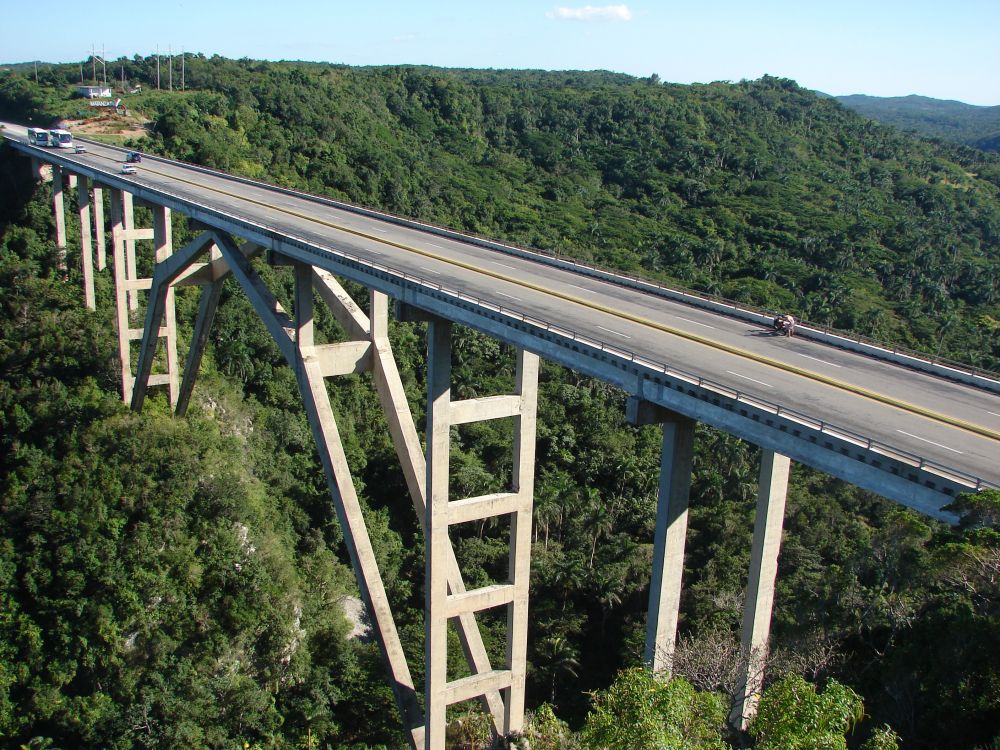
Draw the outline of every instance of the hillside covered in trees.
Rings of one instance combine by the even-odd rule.
[[[686,87],[610,74],[344,67],[196,57],[188,61],[186,92],[154,91],[150,59],[122,60],[127,78],[145,86],[128,104],[151,120],[141,148],[766,306],[988,368],[1000,369],[1000,159],[975,149],[922,141],[869,121],[782,78]],[[117,398],[109,277],[99,278],[99,312],[83,311],[75,272],[66,284],[55,266],[47,185],[33,186],[21,158],[1,153],[0,302],[0,742],[66,747],[399,747],[401,740],[375,646],[353,638],[338,604],[355,591],[294,380],[236,287],[225,292],[192,415],[176,421],[158,401],[137,418]],[[793,679],[803,675],[837,697],[853,725],[861,706],[840,685],[864,697],[865,718],[849,741],[880,741],[875,728],[889,723],[907,748],[985,748],[1000,738],[1000,590],[1000,512],[988,503],[964,507],[964,525],[950,529],[798,466],[792,476],[775,619],[774,705],[804,691]],[[536,737],[531,747],[601,747],[606,716],[626,715],[639,678],[622,670],[641,657],[659,449],[657,430],[624,425],[622,393],[546,364],[541,380],[530,650],[530,703],[552,705],[571,733],[544,707],[535,717],[556,741]],[[721,747],[722,741],[784,747],[776,726],[724,741],[712,692],[725,688],[748,566],[757,456],[751,445],[699,428],[682,619],[681,671],[695,686],[663,696],[662,707],[687,705],[707,727],[689,747]],[[332,380],[331,392],[407,647],[419,674],[422,630],[422,545],[375,396],[366,376]],[[69,94],[76,67],[42,69],[39,84],[14,72],[0,75],[0,117],[35,123],[72,115],[80,108]],[[455,388],[485,394],[510,390],[512,357],[498,343],[461,329],[455,345]],[[510,435],[480,424],[460,429],[453,449],[460,492],[473,496],[504,468]],[[456,540],[470,580],[493,578],[507,557],[501,533],[483,526]],[[423,412],[423,327],[398,323],[391,334],[418,423]],[[289,301],[291,278],[262,264],[260,271]],[[180,294],[179,319],[191,322],[198,299]],[[503,623],[492,622],[486,635],[490,649],[502,643]],[[320,319],[323,336],[340,336],[333,319]],[[175,216],[177,243],[193,231]]]
[[[955,101],[948,101],[913,95],[902,97],[874,97],[861,95],[835,97],[844,105],[870,118],[906,131],[913,131],[921,136],[938,138],[979,148],[985,151],[1000,152],[1000,106],[978,106]]]

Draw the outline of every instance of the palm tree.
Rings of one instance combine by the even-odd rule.
[[[536,649],[537,669],[540,675],[548,682],[550,690],[550,702],[554,704],[556,700],[556,686],[558,679],[565,676],[576,677],[579,666],[578,654],[574,646],[561,635],[556,635],[545,638],[541,641]]]

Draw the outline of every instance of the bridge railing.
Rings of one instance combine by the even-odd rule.
[[[672,300],[757,323],[764,324],[773,319],[775,311],[723,297],[622,272],[605,269],[553,251],[519,247],[470,232],[461,232],[378,209],[350,203],[300,190],[275,185],[193,164],[150,155],[165,162],[174,161],[196,171],[306,199],[362,215],[521,257],[527,257],[562,267],[571,267],[584,274],[644,291]],[[800,335],[844,348],[852,349],[900,364],[955,379],[1000,393],[1000,372],[901,346],[886,343],[865,335],[803,320],[797,327]]]
[[[351,264],[368,268],[477,306],[566,339],[574,341],[715,393],[740,403],[744,403],[819,432],[851,443],[919,470],[926,470],[976,491],[986,488],[1000,489],[1000,485],[952,468],[828,422],[816,419],[779,404],[739,390],[677,367],[651,359],[596,338],[527,314],[515,308],[485,300],[456,288],[344,250],[319,247],[307,238],[294,235],[286,230],[234,216],[218,209],[160,188],[149,189],[158,196],[172,200],[179,211],[198,209],[207,218],[218,218],[231,228],[242,229],[247,239],[260,236],[297,246],[310,254],[327,253],[343,259]],[[108,182],[118,185],[124,184],[127,189],[146,187],[100,170],[90,170],[99,172]],[[50,160],[65,162],[58,155],[45,153]],[[80,166],[66,161],[65,166],[72,168]]]
[[[734,400],[798,423],[805,427],[890,458],[919,470],[926,470],[976,491],[987,488],[1000,489],[1000,485],[990,482],[970,473],[959,471],[918,455],[829,422],[817,419],[780,404],[740,390],[678,367],[657,361],[599,339],[527,314],[517,309],[489,301],[442,283],[427,279],[380,262],[338,251],[352,261],[398,277],[406,281],[430,288],[438,292],[492,311],[566,339],[571,340],[683,381]]]

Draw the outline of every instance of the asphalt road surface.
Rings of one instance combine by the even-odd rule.
[[[89,142],[85,155],[56,150],[61,157],[184,200],[209,205],[240,218],[286,232],[318,246],[352,253],[551,323],[657,362],[664,363],[996,484],[1000,484],[1000,395],[799,337],[783,338],[760,326],[486,248],[333,207],[306,196],[292,195],[159,159],[145,158],[133,176],[120,174],[124,152]],[[7,124],[3,133],[24,143],[26,129]],[[846,390],[840,383],[864,390],[867,396]]]

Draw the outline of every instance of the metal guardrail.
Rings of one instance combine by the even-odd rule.
[[[364,266],[472,304],[564,338],[571,340],[710,391],[740,403],[744,403],[798,423],[805,427],[850,443],[908,465],[916,469],[930,471],[944,478],[968,486],[972,492],[988,488],[1000,489],[1000,484],[992,483],[972,474],[951,468],[911,452],[903,450],[832,423],[814,418],[795,410],[720,383],[683,369],[641,356],[634,352],[522,312],[517,309],[495,303],[389,265],[339,250],[322,248],[357,265]],[[280,234],[283,240],[302,245],[303,249],[312,251],[316,248],[309,240],[295,236],[277,228],[247,222],[227,216],[227,220],[242,224],[248,229]]]
[[[817,419],[779,404],[739,390],[686,370],[644,357],[634,352],[525,313],[513,308],[495,303],[395,267],[337,249],[319,247],[309,240],[276,227],[234,216],[218,209],[160,188],[150,188],[137,184],[177,203],[179,208],[193,207],[253,234],[257,233],[297,245],[310,254],[324,253],[333,255],[353,264],[371,269],[474,305],[550,333],[585,345],[725,397],[795,422],[809,429],[846,441],[920,470],[925,470],[968,487],[973,491],[989,488],[1000,489],[1000,485],[958,470],[826,421]],[[113,178],[117,175],[90,167],[94,171]],[[76,163],[66,162],[66,166],[80,168]]]
[[[430,232],[437,235],[520,256],[536,256],[541,259],[577,267],[587,274],[612,282],[617,281],[633,288],[648,287],[646,291],[679,301],[727,314],[726,308],[738,317],[749,315],[772,320],[776,312],[730,299],[584,263],[575,258],[550,251],[516,246],[472,233],[462,232],[373,208],[341,201],[328,197],[223,172],[192,163],[150,155],[154,159],[167,163],[177,163],[196,171],[314,201],[347,211],[387,221],[398,225]],[[971,378],[989,381],[990,389],[1000,393],[1000,373],[906,347],[882,342],[867,336],[804,320],[796,327],[807,338],[812,331],[824,338],[833,338],[895,357],[902,357],[927,365],[923,372],[935,367],[945,370],[937,373],[948,376],[948,371],[964,374]],[[897,364],[913,368],[913,363],[892,359]],[[117,150],[128,151],[122,147],[109,146]]]

